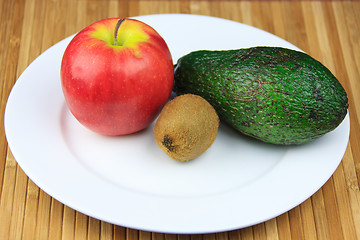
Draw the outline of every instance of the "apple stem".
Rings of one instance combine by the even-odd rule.
[[[119,27],[120,29],[120,26],[125,19],[121,18],[120,18],[116,25],[114,33],[114,45],[117,46],[119,45],[117,38]]]

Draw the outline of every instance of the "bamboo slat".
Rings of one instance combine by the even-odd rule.
[[[2,0],[0,4],[0,114],[0,239],[57,239],[68,240],[77,239],[156,240],[210,240],[277,239],[281,240],[294,239],[360,239],[360,140],[360,91],[360,1],[315,1],[311,0],[299,1],[283,1],[187,0],[131,0],[10,0]],[[18,165],[7,145],[4,129],[4,113],[7,99],[16,80],[31,62],[52,45],[100,19],[110,17],[127,17],[160,13],[181,13],[206,15],[225,18],[240,22],[265,30],[282,38],[297,46],[317,59],[330,69],[343,85],[348,94],[351,127],[349,144],[341,163],[331,178],[315,194],[298,206],[277,217],[256,225],[227,232],[194,235],[155,233],[118,226],[89,217],[66,206],[49,196],[31,181]]]

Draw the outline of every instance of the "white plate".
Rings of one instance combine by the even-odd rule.
[[[179,163],[168,158],[157,146],[153,139],[152,133],[153,125],[139,133],[127,136],[113,137],[102,136],[91,132],[78,123],[70,113],[64,101],[60,83],[59,72],[62,55],[71,38],[71,36],[50,48],[38,57],[23,73],[16,83],[8,99],[5,115],[5,125],[6,135],[11,151],[22,169],[39,187],[56,199],[74,209],[101,220],[127,227],[157,232],[178,233],[200,233],[224,231],[245,227],[273,218],[293,208],[308,198],[320,188],[334,172],[341,160],[348,143],[350,125],[348,116],[337,129],[310,144],[294,147],[276,146],[259,142],[243,136],[222,125],[215,142],[209,150],[199,158],[187,163]],[[204,49],[226,49],[248,47],[260,45],[279,46],[297,49],[295,46],[275,36],[261,30],[235,22],[217,18],[192,15],[167,14],[136,17],[151,25],[164,37],[172,53],[175,63],[179,57],[193,50]]]

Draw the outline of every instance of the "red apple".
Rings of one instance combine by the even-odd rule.
[[[165,41],[152,27],[138,20],[113,18],[101,20],[87,27],[81,31],[71,40],[64,53],[61,65],[61,80],[62,88],[66,102],[71,112],[80,123],[95,132],[106,135],[121,135],[133,133],[143,129],[150,125],[157,116],[163,106],[169,99],[174,81],[173,64],[171,54]]]

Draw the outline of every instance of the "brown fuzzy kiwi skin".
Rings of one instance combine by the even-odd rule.
[[[153,132],[154,134],[154,138],[158,146],[172,159],[183,162],[197,158],[202,154],[212,145],[216,138],[219,125],[219,118],[214,108],[203,98],[197,95],[189,94],[185,94],[175,98],[166,104],[162,110],[155,124]]]

